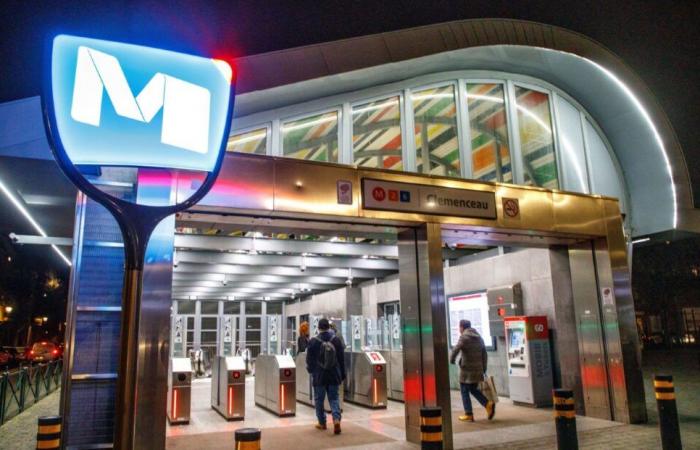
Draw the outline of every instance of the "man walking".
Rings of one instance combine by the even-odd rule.
[[[320,430],[327,430],[326,415],[324,408],[324,399],[327,394],[331,410],[334,426],[334,434],[341,434],[341,413],[339,401],[339,389],[346,377],[346,372],[344,362],[344,348],[338,336],[329,329],[330,325],[328,320],[324,318],[319,320],[318,325],[319,334],[310,340],[307,348],[306,363],[307,370],[312,376],[312,380],[317,421],[316,428]]]
[[[493,419],[495,412],[495,403],[488,400],[482,392],[478,389],[478,385],[484,378],[487,366],[487,356],[483,340],[477,331],[472,328],[470,320],[461,320],[459,325],[460,333],[459,341],[452,351],[450,357],[450,362],[454,365],[458,355],[462,356],[459,361],[460,375],[460,387],[464,410],[464,415],[459,416],[460,421],[474,422],[474,419],[470,394],[474,396],[481,405],[485,407],[489,420]]]

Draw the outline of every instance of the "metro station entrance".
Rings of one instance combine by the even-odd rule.
[[[217,185],[199,205],[180,215],[155,235],[161,256],[144,281],[145,305],[168,301],[168,307],[141,317],[142,356],[153,376],[142,381],[152,394],[136,406],[142,415],[154,418],[142,432],[158,448],[164,440],[169,448],[230,446],[235,428],[260,427],[269,447],[306,448],[316,420],[302,354],[296,342],[303,322],[313,337],[321,317],[331,320],[344,342],[348,379],[343,387],[343,434],[336,439],[331,432],[318,436],[320,448],[420,443],[419,409],[423,406],[441,407],[445,448],[463,448],[480,443],[502,443],[551,424],[551,387],[574,389],[578,414],[604,421],[582,422],[582,428],[642,421],[645,415],[622,222],[615,200],[526,188],[350,168],[273,158],[229,155]],[[449,364],[449,353],[459,335],[454,326],[468,318],[487,344],[488,369],[500,396],[495,420],[488,421],[473,398],[477,423],[460,423],[456,417],[463,412],[456,367]],[[189,190],[196,180],[176,180],[176,192]]]

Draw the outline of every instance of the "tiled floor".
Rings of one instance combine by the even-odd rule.
[[[344,432],[341,438],[314,430],[311,426],[316,421],[312,407],[297,404],[297,417],[281,419],[253,405],[253,379],[248,382],[247,416],[244,422],[226,422],[209,405],[209,380],[200,380],[195,383],[193,413],[190,425],[168,427],[168,448],[174,450],[184,448],[200,450],[232,448],[233,431],[240,426],[257,427],[263,429],[263,448],[289,450],[315,448],[321,449],[340,448],[347,450],[406,450],[419,448],[404,441],[403,404],[390,401],[387,410],[370,410],[345,403]],[[644,377],[649,418],[649,425],[626,425],[582,417],[577,418],[580,449],[659,449],[660,445],[657,412],[651,382],[654,373],[673,373],[675,380],[684,449],[700,449],[700,365],[697,351],[658,351],[645,353]],[[460,410],[458,392],[453,392],[453,399],[455,448],[487,450],[496,449],[552,449],[556,446],[551,410],[517,407],[504,398],[498,405],[496,420],[487,422],[481,409],[475,411],[477,422],[473,424],[458,423],[454,418]],[[59,395],[57,391],[0,427],[0,449],[27,450],[35,448],[36,422],[38,416],[58,413]]]
[[[393,449],[418,448],[405,442],[404,407],[402,403],[390,401],[387,410],[373,410],[346,403],[344,407],[343,421],[345,428],[341,438],[335,437],[329,432],[323,433],[312,429],[316,421],[313,408],[297,403],[296,417],[280,418],[254,405],[253,396],[254,378],[247,378],[246,395],[246,417],[244,421],[226,422],[210,405],[210,384],[208,379],[196,380],[193,384],[192,412],[190,425],[168,426],[168,449],[177,450],[198,442],[200,448],[222,449],[232,444],[234,429],[252,427],[262,429],[263,448],[307,449],[308,441],[293,439],[298,433],[314,437],[314,448],[372,448]],[[497,415],[494,421],[488,421],[482,408],[475,409],[476,422],[472,424],[462,423],[456,420],[461,411],[459,392],[453,392],[453,420],[455,448],[470,448],[475,445],[500,445],[528,439],[553,437],[555,432],[550,409],[537,409],[514,405],[507,399],[502,399],[497,406]],[[578,421],[579,430],[586,431],[621,426],[613,422],[581,417]]]

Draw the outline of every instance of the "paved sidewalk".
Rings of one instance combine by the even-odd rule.
[[[37,421],[40,416],[59,414],[60,388],[30,407],[4,424],[0,426],[0,449],[25,450],[32,450],[36,448]]]
[[[643,357],[643,373],[645,385],[645,393],[649,422],[642,425],[623,425],[598,430],[578,431],[580,449],[601,450],[615,449],[630,450],[655,450],[661,448],[657,409],[652,382],[654,374],[673,374],[680,422],[682,441],[685,449],[700,449],[700,362],[697,350],[676,349],[647,351]],[[469,448],[476,450],[510,449],[515,450],[552,449],[556,448],[555,437],[549,437],[531,439],[499,445],[487,445]]]

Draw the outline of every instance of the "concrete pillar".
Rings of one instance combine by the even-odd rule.
[[[452,449],[451,402],[449,385],[446,299],[444,289],[441,228],[439,224],[428,223],[416,228],[412,228],[399,233],[398,238],[400,284],[404,347],[404,376],[406,427],[406,439],[410,442],[420,444],[420,407],[425,406],[436,406],[442,408],[444,445],[444,449]]]

